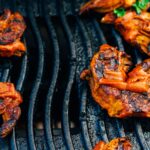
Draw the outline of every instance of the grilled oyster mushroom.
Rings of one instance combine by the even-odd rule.
[[[22,98],[20,94],[15,89],[14,85],[12,83],[0,82],[0,114],[2,114],[3,122],[2,126],[0,128],[0,136],[3,138],[7,136],[12,130],[16,123],[16,122],[19,118],[21,114],[21,110],[19,106],[22,102]]]
[[[97,144],[96,145],[93,150],[131,150],[132,146],[130,142],[127,138],[123,137],[124,138],[117,138],[112,140],[108,143],[106,143],[102,141],[101,141]]]
[[[141,51],[150,56],[150,13],[148,12],[143,12],[140,14],[136,14],[136,12],[132,11],[127,11],[125,15],[122,17],[117,18],[113,13],[109,13],[104,16],[101,21],[103,23],[109,23],[114,24],[115,27],[120,33],[127,42],[133,46],[134,46],[140,49]]]
[[[141,65],[139,65],[129,73],[129,79],[127,74],[129,70],[129,69],[132,65],[130,57],[125,52],[119,51],[115,48],[106,44],[105,44],[100,47],[99,53],[98,51],[93,57],[90,64],[90,69],[87,70],[87,69],[82,72],[80,77],[89,81],[89,83],[92,95],[94,99],[100,106],[108,111],[109,116],[113,117],[122,118],[133,116],[142,117],[150,117],[150,104],[149,97],[147,93],[149,89],[150,88],[144,89],[146,88],[141,88],[140,81],[135,79],[141,79],[140,80],[146,85],[145,81],[141,78],[144,74],[149,76],[148,66],[146,66],[146,65],[148,61],[147,60]],[[137,74],[138,71],[139,72],[136,78],[136,75],[131,75],[135,73]],[[146,90],[146,94],[140,93]],[[139,91],[136,90],[139,89]]]
[[[18,40],[15,40],[15,42],[5,45],[0,45],[0,56],[3,57],[20,56],[19,57],[23,55],[25,53],[26,49],[25,45],[23,45],[25,44],[21,42],[20,39],[16,39]]]
[[[112,11],[117,8],[122,7],[127,8],[132,6],[136,1],[137,0],[90,0],[90,1],[83,5],[80,10],[80,14],[84,13],[85,12],[91,10],[93,10],[100,13],[107,13]]]
[[[26,50],[24,43],[22,43],[20,39],[23,34],[24,31],[26,27],[23,17],[17,12],[13,13],[10,10],[6,9],[5,9],[3,14],[0,17],[0,56],[3,57],[10,57],[15,55],[16,56],[22,56]]]
[[[5,45],[5,44],[9,44],[15,41],[15,40],[20,38],[23,34],[23,31],[24,33],[26,27],[25,22],[22,16],[18,12],[12,13],[9,9],[5,9],[4,12],[0,18],[0,44]]]

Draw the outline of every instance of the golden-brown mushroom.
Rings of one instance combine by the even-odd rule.
[[[104,16],[101,21],[103,23],[109,23],[114,24],[115,27],[120,33],[127,42],[133,46],[137,47],[138,48],[143,52],[150,56],[150,13],[148,12],[143,12],[140,14],[138,14],[134,11],[127,11],[125,15],[122,17],[117,18],[114,13],[109,13]]]
[[[129,69],[132,65],[130,57],[125,52],[119,51],[115,48],[106,44],[105,44],[100,47],[99,53],[98,51],[93,57],[90,64],[90,69],[82,71],[80,78],[88,80],[93,98],[100,106],[108,111],[109,116],[113,117],[122,118],[133,116],[142,117],[150,117],[150,109],[149,92],[150,66],[150,59],[146,60],[142,63],[138,65],[129,73]]]
[[[102,141],[101,141],[97,144],[96,145],[93,150],[131,150],[132,146],[130,142],[127,138],[123,137],[124,138],[117,138],[112,140],[108,143],[106,143]]]
[[[20,94],[15,89],[14,85],[12,83],[0,82],[0,114],[2,114],[3,122],[2,126],[0,128],[0,136],[3,137],[7,136],[12,130],[16,123],[16,122],[19,118],[21,114],[21,110],[19,106],[22,102],[22,98]]]
[[[112,11],[117,8],[122,7],[127,8],[132,6],[136,1],[137,0],[91,0],[85,4],[81,7],[80,12],[81,14],[87,11],[92,10],[93,10],[100,13],[107,13]]]

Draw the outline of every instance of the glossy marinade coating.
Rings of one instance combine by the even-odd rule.
[[[103,23],[114,24],[115,27],[120,33],[127,42],[133,46],[137,47],[139,49],[146,54],[150,56],[150,13],[148,12],[143,12],[140,14],[138,14],[134,11],[127,11],[125,15],[122,17],[117,18],[114,13],[109,13],[104,16],[101,21]]]
[[[150,110],[149,87],[149,79],[150,75],[148,70],[150,69],[149,65],[150,59],[146,60],[142,63],[138,65],[130,72],[128,71],[132,65],[131,59],[129,55],[122,51],[119,51],[115,48],[106,44],[105,44],[100,47],[99,53],[98,51],[93,57],[90,64],[90,69],[87,69],[82,72],[80,77],[89,81],[91,92],[94,99],[100,106],[108,111],[109,116],[113,117],[122,118],[133,116],[142,117],[150,117]],[[145,74],[146,78],[143,76]]]
[[[102,141],[101,141],[97,144],[96,145],[93,150],[131,150],[132,146],[130,142],[127,138],[123,137],[121,138],[117,138],[112,140],[108,143],[106,143]]]
[[[1,127],[0,128],[0,136],[3,137],[7,136],[12,130],[16,123],[16,122],[19,118],[21,114],[21,110],[19,106],[22,102],[23,101],[21,96],[19,92],[15,90],[15,88],[13,84],[12,83],[4,82],[0,82],[0,114],[2,115],[3,123]]]
[[[100,13],[107,13],[112,11],[117,8],[122,7],[127,8],[132,6],[136,1],[137,0],[90,0],[90,1],[83,5],[80,10],[80,13],[83,13],[90,10],[93,10]]]

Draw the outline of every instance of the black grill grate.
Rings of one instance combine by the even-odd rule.
[[[130,137],[134,146],[133,149],[139,149],[150,150],[150,134],[149,119],[137,119],[133,118],[122,120],[109,118],[106,112],[99,107],[92,99],[88,86],[86,82],[80,81],[79,76],[82,70],[88,67],[91,57],[96,51],[99,45],[107,42],[112,45],[117,46],[122,50],[127,49],[129,53],[131,53],[136,63],[145,58],[135,51],[132,53],[130,52],[131,48],[125,43],[113,27],[100,25],[93,16],[79,16],[78,13],[79,7],[86,1],[78,0],[37,0],[33,1],[27,0],[6,0],[8,1],[0,0],[0,9],[9,8],[14,11],[20,11],[25,17],[28,27],[24,37],[24,41],[26,44],[28,49],[27,54],[21,58],[1,59],[0,70],[0,77],[1,81],[11,81],[15,83],[17,90],[23,94],[24,102],[22,105],[22,116],[16,127],[11,135],[5,139],[0,139],[0,149],[24,150],[29,149],[33,150],[52,149],[70,149],[87,149],[91,150],[94,145],[100,140],[108,141],[116,137],[126,136]],[[40,127],[36,126],[40,121]]]

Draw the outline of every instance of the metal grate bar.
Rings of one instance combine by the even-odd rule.
[[[11,150],[17,150],[16,140],[15,135],[15,128],[14,128],[11,135],[10,140],[10,146]]]
[[[68,38],[68,40],[69,44],[68,42],[71,52],[71,58],[69,59],[73,60],[76,60],[76,58],[75,45],[71,31],[69,27],[65,16],[62,7],[63,9],[62,2],[61,0],[57,0],[57,10],[60,17],[60,19],[62,23],[63,27]]]
[[[76,20],[80,29],[81,33],[85,43],[86,50],[88,53],[88,59],[90,60],[92,56],[91,43],[87,33],[82,22],[81,21],[79,17],[76,17]]]
[[[133,55],[134,53],[134,58],[136,58],[135,61],[136,64],[138,64],[142,62],[142,59],[141,54],[140,54],[138,49],[133,49],[134,51]]]
[[[86,110],[87,104],[86,106],[87,96],[87,90],[86,86],[82,85],[85,87],[80,86],[80,91],[81,96],[79,96],[81,100],[80,105],[80,113],[81,129],[83,130],[81,130],[83,138],[85,145],[85,149],[89,150],[93,148],[92,147],[90,139],[87,125],[86,116]],[[82,38],[84,43],[83,44],[85,47],[85,53],[88,53],[85,55],[88,55],[88,61],[87,61],[83,63],[88,63],[91,57],[92,57],[91,44],[90,40],[89,40],[87,32],[84,27],[83,23],[81,22],[80,18],[76,17],[76,19],[79,29]],[[89,64],[85,64],[86,67]]]
[[[29,102],[28,119],[27,127],[28,137],[27,139],[28,143],[29,149],[33,150],[37,149],[36,148],[34,141],[33,124],[34,108],[36,101],[36,99],[40,85],[42,77],[44,64],[44,50],[42,40],[37,26],[35,18],[33,13],[32,6],[33,3],[32,2],[28,0],[27,7],[28,16],[30,21],[31,26],[34,33],[35,37],[37,41],[38,49],[37,54],[38,52],[38,61],[39,59],[37,66],[38,70],[37,71],[37,75],[36,75],[32,91],[29,99],[30,103]]]
[[[16,89],[19,91],[21,91],[26,75],[27,71],[27,55],[25,54],[22,59],[21,69],[17,84],[16,85]],[[15,137],[15,129],[14,127],[12,134],[10,138],[10,148],[13,150],[17,150],[16,140]],[[24,42],[25,44],[25,39]]]
[[[63,9],[62,1],[60,0],[56,1],[58,2],[57,4],[58,8],[57,8],[59,13],[60,19],[62,23],[62,25],[64,29],[67,36],[67,40],[68,40],[71,53],[70,55],[71,61],[72,59],[71,65],[69,69],[69,73],[68,82],[64,98],[63,104],[62,121],[63,130],[65,142],[68,149],[71,150],[73,149],[73,145],[70,133],[68,113],[69,105],[70,96],[71,90],[74,80],[76,68],[75,64],[76,58],[75,45],[73,41],[73,37],[69,27],[65,16],[62,7]]]
[[[2,82],[6,82],[8,79],[9,74],[10,70],[10,68],[8,68],[4,70],[1,80]]]
[[[113,27],[112,29],[112,33],[115,38],[116,41],[118,46],[119,50],[125,51],[123,44],[123,43],[122,39],[118,33],[118,32],[115,31]]]
[[[19,75],[18,81],[17,81],[16,88],[18,91],[21,91],[26,75],[27,72],[27,61],[28,61],[28,57],[27,54],[24,55],[22,59],[22,64],[21,64],[21,71],[20,71],[20,75]],[[24,40],[25,41],[25,40]],[[25,42],[24,43],[25,43]],[[26,44],[25,44],[26,45]]]
[[[98,38],[101,40],[98,40],[102,43],[100,44],[104,44],[107,43],[106,39],[104,35],[103,31],[102,31],[100,26],[96,20],[93,20],[93,23],[98,34]]]
[[[47,149],[50,149],[55,150],[55,148],[52,135],[51,126],[51,108],[52,100],[56,84],[58,76],[60,60],[59,55],[59,45],[57,40],[57,36],[53,25],[48,15],[47,8],[47,4],[45,0],[43,6],[44,7],[43,10],[45,21],[47,25],[49,33],[53,42],[51,43],[53,43],[54,55],[54,65],[52,73],[53,73],[50,86],[48,92],[45,104],[45,124],[44,122],[45,135],[47,147]]]
[[[63,104],[62,120],[63,129],[66,145],[67,143],[67,148],[70,150],[74,149],[73,148],[73,146],[70,134],[69,123],[69,117],[68,119],[69,113],[68,114],[69,105],[70,95],[72,86],[74,81],[76,67],[75,65],[70,68],[69,79],[65,94]]]
[[[115,120],[116,124],[119,136],[120,137],[125,137],[125,134],[122,122],[120,121],[122,120],[116,119]]]
[[[144,137],[142,129],[140,122],[139,122],[136,120],[134,120],[134,125],[136,134],[141,147],[141,149],[145,150],[149,150],[149,147]]]
[[[86,118],[86,108],[87,94],[87,88],[85,87],[83,87],[83,90],[81,98],[80,112],[80,116],[81,126],[82,130],[81,130],[83,137],[85,145],[85,149],[90,150],[92,149],[92,147],[90,139],[88,132],[88,130]]]
[[[103,141],[108,142],[108,138],[105,128],[105,122],[102,120],[100,120],[99,123],[99,128],[101,133],[100,134]]]

